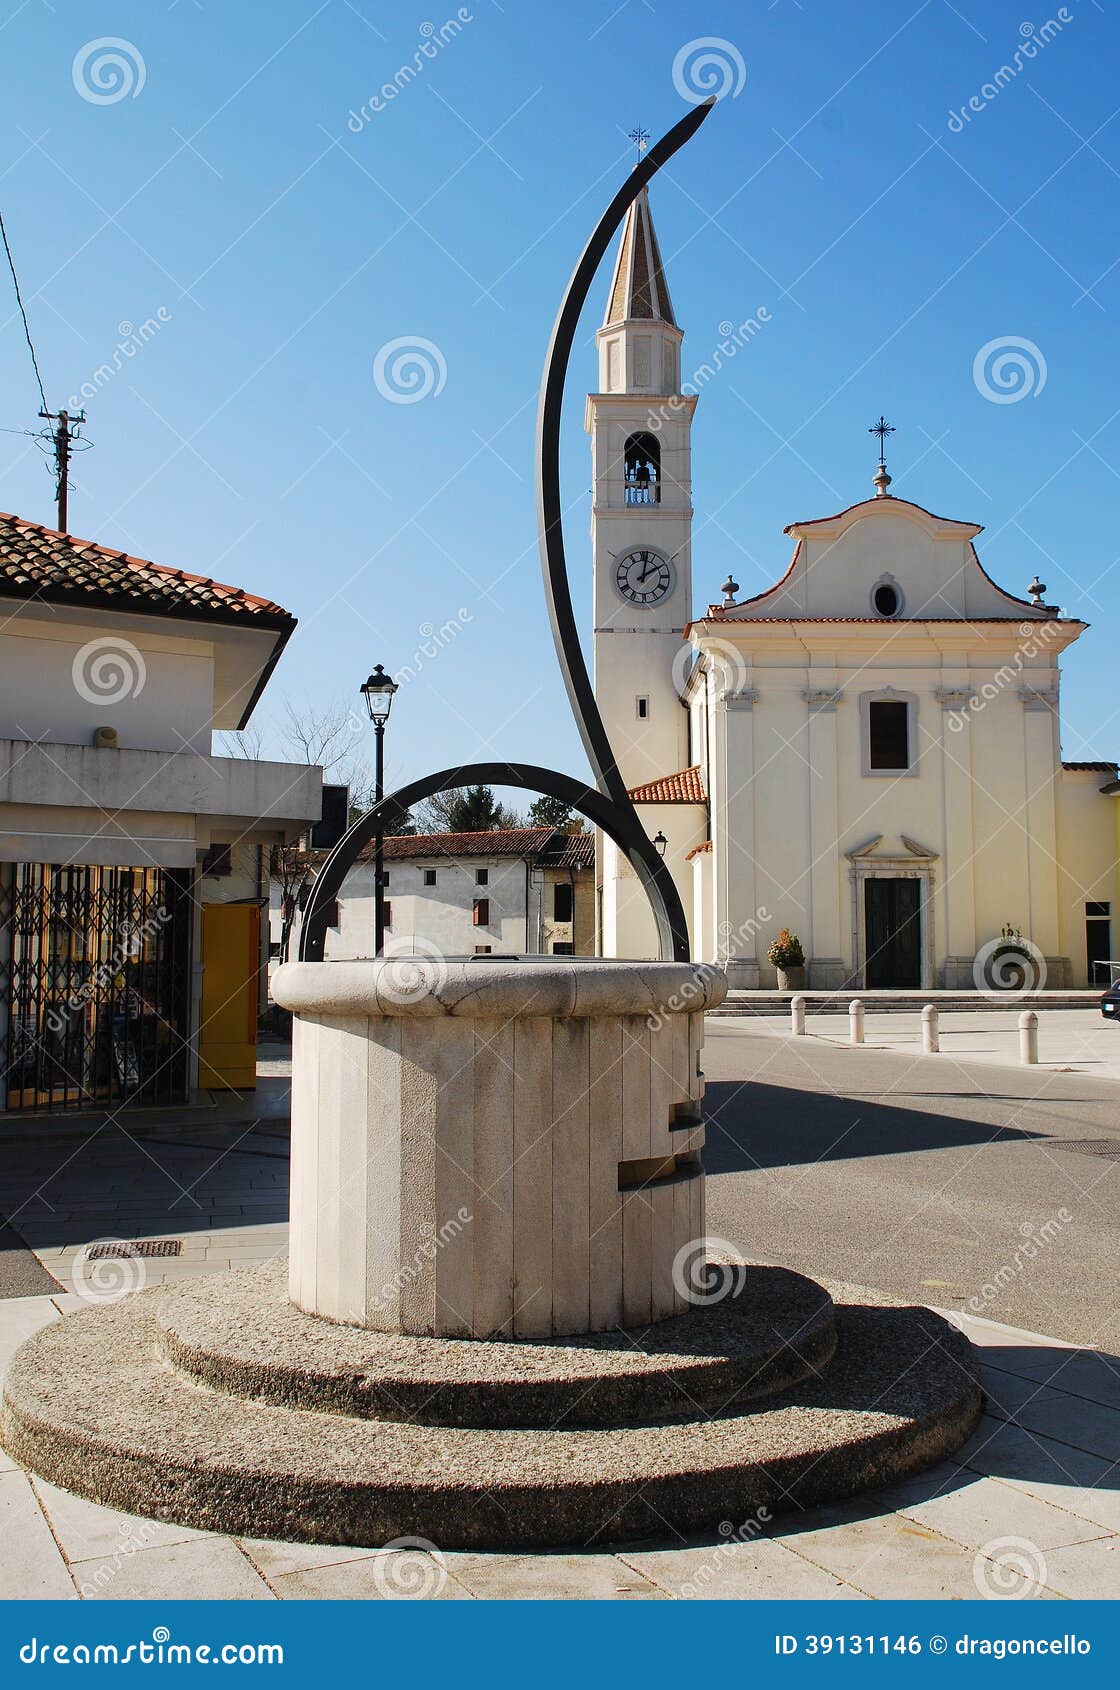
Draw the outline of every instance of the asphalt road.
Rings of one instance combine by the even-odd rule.
[[[709,1020],[703,1061],[707,1079],[707,1232],[729,1240],[754,1259],[786,1265],[807,1273],[969,1313],[1120,1353],[1120,1083],[1061,1073],[854,1049],[752,1031],[749,1023]],[[1088,1140],[1097,1153],[1073,1147]]]

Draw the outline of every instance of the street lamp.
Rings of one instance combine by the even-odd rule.
[[[376,749],[375,776],[375,803],[380,803],[384,795],[384,731],[398,685],[385,673],[382,665],[378,664],[359,690],[365,700],[369,716],[374,725]],[[378,827],[375,838],[375,955],[382,955],[384,940],[383,855],[383,831]]]
[[[654,837],[652,842],[661,857],[664,858],[668,843],[668,839],[660,829]]]

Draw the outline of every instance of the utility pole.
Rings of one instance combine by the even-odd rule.
[[[72,442],[77,436],[78,426],[86,421],[84,409],[73,416],[65,409],[56,414],[44,409],[39,412],[40,418],[57,424],[53,434],[56,470],[56,493],[58,516],[58,530],[64,533],[68,531],[68,476]]]

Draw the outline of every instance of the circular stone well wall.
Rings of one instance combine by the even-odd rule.
[[[547,1337],[644,1324],[685,1311],[689,1244],[704,1237],[700,1058],[704,1010],[723,1000],[726,976],[711,965],[540,957],[457,961],[400,956],[353,962],[288,963],[273,978],[275,1000],[293,1011],[290,1297],[305,1312],[382,1331],[472,1337]]]

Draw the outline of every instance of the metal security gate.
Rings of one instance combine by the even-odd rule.
[[[153,1105],[185,1101],[188,1078],[191,934],[188,870],[0,863],[0,1106],[12,1110],[57,1110],[126,1103]]]

